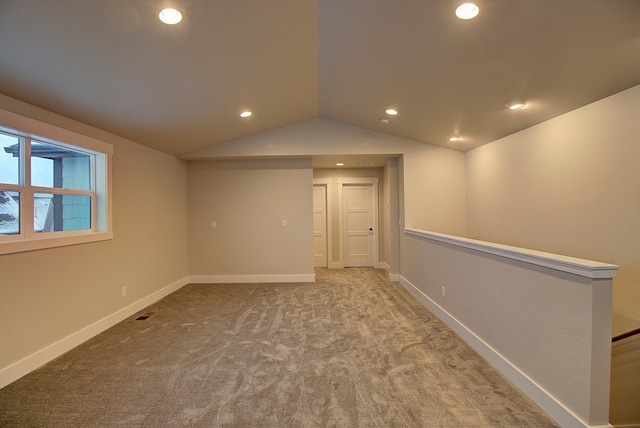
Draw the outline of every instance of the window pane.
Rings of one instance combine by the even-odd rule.
[[[0,183],[19,185],[19,160],[20,138],[13,136],[4,134],[0,134]]]
[[[31,177],[32,185],[42,187],[48,187],[62,189],[85,190],[91,190],[91,177],[90,173],[91,163],[90,164],[91,156],[86,154],[48,144],[32,142],[31,149]]]
[[[92,201],[90,196],[43,194],[35,194],[34,203],[34,233],[82,230],[86,230],[91,229],[91,207]]]
[[[0,191],[0,236],[12,235],[16,235],[20,233],[20,193],[16,192]]]

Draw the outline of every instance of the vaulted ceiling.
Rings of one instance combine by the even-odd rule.
[[[453,14],[461,0],[0,0],[0,93],[98,127],[174,156],[319,117],[414,140],[466,151],[631,87],[640,84],[640,0],[476,0],[481,12],[474,20],[460,20]],[[173,27],[158,21],[159,10],[168,4],[182,11],[185,20]],[[526,108],[511,112],[504,103],[520,98],[527,101]],[[398,116],[388,116],[384,109],[396,107]],[[249,109],[254,115],[244,120],[238,114]],[[454,133],[462,138],[457,143],[447,140]]]

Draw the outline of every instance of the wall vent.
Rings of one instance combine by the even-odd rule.
[[[157,312],[148,312],[136,318],[135,320],[145,320],[149,318],[150,317],[154,316]]]

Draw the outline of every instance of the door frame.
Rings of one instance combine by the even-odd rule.
[[[343,187],[346,185],[371,185],[373,189],[373,219],[374,261],[374,268],[380,268],[379,255],[379,235],[378,231],[379,227],[378,213],[379,209],[378,192],[379,179],[376,177],[339,177],[337,180],[338,185],[339,235],[340,261],[340,267],[344,269],[344,242],[343,195]]]
[[[331,178],[313,178],[313,186],[325,186],[325,221],[326,229],[325,233],[326,237],[327,267],[331,269],[333,260],[332,249],[332,194]]]

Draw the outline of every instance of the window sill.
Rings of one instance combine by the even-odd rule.
[[[38,250],[43,249],[81,244],[109,240],[113,239],[113,232],[104,232],[94,233],[90,233],[62,236],[40,237],[30,240],[10,241],[0,242],[0,255]]]

